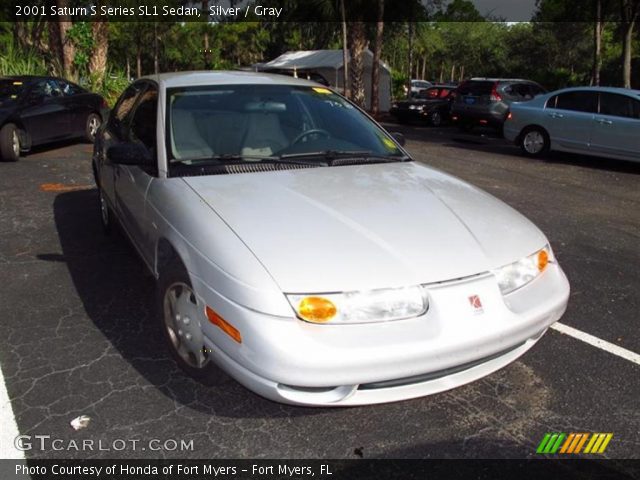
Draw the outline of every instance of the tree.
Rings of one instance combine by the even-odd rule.
[[[591,84],[596,86],[600,86],[600,75],[602,63],[602,37],[604,29],[604,25],[602,11],[602,0],[596,0],[596,10],[595,14],[596,19],[594,23],[594,60]]]
[[[50,22],[50,41],[54,51],[60,63],[63,76],[70,79],[75,80],[77,76],[74,62],[75,56],[75,46],[73,42],[68,39],[68,32],[72,25],[71,17],[64,15],[59,15],[57,21]],[[68,0],[56,0],[55,2],[57,9],[68,9]]]
[[[92,23],[93,49],[89,64],[89,76],[92,82],[93,88],[99,89],[102,87],[107,68],[107,64],[109,39],[109,31],[108,22],[104,19],[100,19]]]
[[[632,47],[633,35],[634,29],[640,10],[640,0],[621,0],[621,12],[622,24],[623,42],[622,65],[623,67],[622,80],[624,88],[631,88],[631,69]]]
[[[361,107],[365,107],[364,65],[364,53],[368,44],[366,36],[365,23],[362,21],[355,21],[351,23],[349,39],[349,48],[351,60],[350,78],[352,93],[352,100]]]
[[[384,25],[384,0],[378,0],[377,5],[377,19],[374,45],[373,52],[372,78],[371,87],[371,111],[373,115],[377,115],[379,111],[379,74],[380,70],[379,66],[381,57],[382,44]]]

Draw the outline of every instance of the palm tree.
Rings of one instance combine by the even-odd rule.
[[[640,12],[640,0],[621,0],[623,35],[623,84],[625,88],[631,88],[631,68],[632,44],[634,28]]]
[[[379,111],[379,68],[382,46],[384,23],[384,0],[378,0],[376,29],[375,40],[373,48],[372,83],[371,81],[371,111],[373,115],[377,115]]]

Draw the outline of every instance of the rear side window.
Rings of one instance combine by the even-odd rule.
[[[82,93],[86,93],[82,88],[72,83],[61,80],[58,81],[64,95],[67,96],[71,96],[76,95]]]
[[[475,96],[490,95],[493,89],[495,83],[490,81],[469,81],[464,83],[458,87],[458,95],[470,95]]]
[[[46,97],[44,98],[58,97],[62,97],[63,95],[61,88],[57,81],[52,79],[44,79],[38,81],[35,85],[30,93],[32,97],[39,98]]]
[[[632,98],[622,95],[604,92],[600,94],[600,114],[622,117],[633,118],[640,118],[640,103]]]
[[[532,99],[536,95],[534,92],[534,86],[530,84],[526,83],[517,83],[506,86],[503,91],[508,95],[518,101],[524,101]],[[536,87],[535,91],[539,90]]]
[[[565,110],[593,113],[597,113],[597,93],[591,92],[574,91],[560,94],[553,97],[547,102],[547,108],[553,108]]]

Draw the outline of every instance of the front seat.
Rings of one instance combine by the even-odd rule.
[[[251,113],[248,115],[247,130],[243,142],[242,155],[252,156],[270,156],[274,153],[288,146],[289,142],[281,128],[279,119],[276,113]]]
[[[200,134],[193,114],[191,111],[184,109],[174,109],[172,112],[172,143],[174,150],[174,154],[177,159],[204,157],[209,157],[213,155],[213,151],[209,145]]]

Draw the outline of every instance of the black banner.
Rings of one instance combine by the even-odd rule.
[[[186,2],[179,0],[104,0],[57,2],[53,0],[25,0],[17,2],[3,2],[0,6],[0,21],[31,22],[70,20],[75,21],[144,22],[219,22],[236,21],[269,22],[339,22],[343,21],[374,23],[378,21],[377,1],[346,0],[344,11],[336,1],[300,0],[210,0],[204,5],[201,1]],[[489,2],[485,0],[471,0],[470,4],[478,11],[474,16],[465,11],[447,12],[447,2],[437,2],[417,0],[404,0],[392,2],[387,1],[382,18],[386,22],[432,22],[443,21],[464,22],[485,21],[526,22],[531,21],[540,5],[537,0],[497,0]],[[591,21],[595,19],[595,0],[567,1],[561,8],[551,5],[553,16],[546,15],[539,21],[576,22]]]
[[[144,480],[202,480],[206,479],[251,480],[302,479],[327,480],[372,479],[445,479],[508,480],[549,479],[575,480],[602,479],[640,479],[640,460],[565,460],[547,459],[513,460],[304,460],[82,460],[49,460],[0,460],[0,479],[5,480],[23,479],[42,480],[127,480],[131,479]]]

